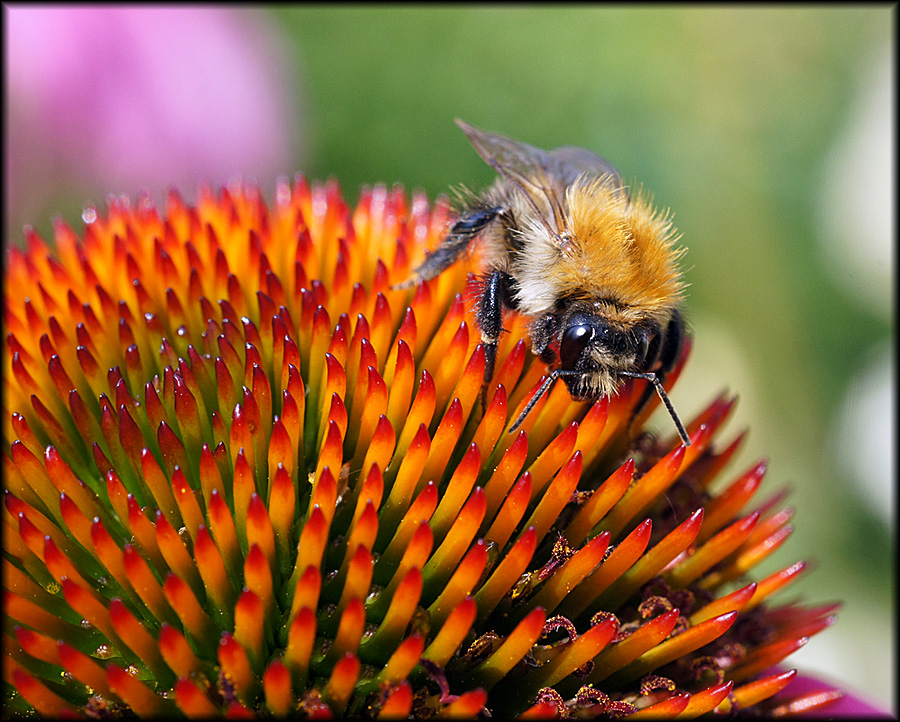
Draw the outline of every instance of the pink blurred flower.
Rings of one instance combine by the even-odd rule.
[[[871,704],[847,689],[845,685],[835,683],[821,677],[804,674],[798,674],[785,689],[772,699],[780,716],[798,714],[807,719],[857,719],[888,720],[897,718],[888,712]],[[765,672],[771,674],[777,672],[781,668],[773,668]],[[777,707],[778,701],[783,706]]]
[[[143,187],[156,194],[172,184],[191,191],[200,179],[218,185],[237,173],[265,177],[290,172],[299,160],[291,151],[296,129],[290,95],[284,90],[298,87],[290,78],[279,41],[260,15],[250,11],[208,8],[121,7],[4,7],[8,31],[8,91],[7,204],[26,219],[63,188],[75,198],[91,194],[98,203],[110,192],[132,194]]]

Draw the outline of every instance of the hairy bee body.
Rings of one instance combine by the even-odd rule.
[[[679,310],[684,284],[677,263],[683,250],[675,247],[677,238],[668,215],[658,213],[641,191],[630,195],[613,166],[586,149],[567,147],[546,151],[504,136],[488,133],[456,120],[482,158],[498,172],[498,178],[484,193],[465,196],[456,222],[440,245],[414,273],[414,280],[435,278],[475,242],[480,246],[485,265],[475,311],[486,353],[485,384],[492,376],[505,308],[529,316],[532,351],[555,369],[510,430],[514,430],[553,381],[561,377],[573,398],[586,399],[614,395],[627,377],[646,378],[661,395],[685,443],[689,441],[660,384],[676,361],[686,331]]]

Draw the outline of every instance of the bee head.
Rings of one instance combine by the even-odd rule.
[[[642,327],[624,328],[595,313],[576,312],[567,319],[561,335],[559,348],[560,370],[574,372],[563,376],[568,389],[573,395],[584,396],[590,387],[610,385],[618,372],[626,371],[643,372],[652,362],[652,353],[658,346],[658,336],[648,329]],[[605,383],[602,377],[609,377]]]
[[[613,319],[582,306],[562,316],[549,315],[533,326],[533,336],[542,341],[536,352],[549,364],[557,347],[548,345],[546,338],[558,338],[558,365],[544,381],[508,431],[514,432],[539,400],[549,389],[555,380],[561,378],[574,400],[594,399],[614,394],[625,378],[643,379],[651,383],[666,407],[684,444],[689,447],[690,440],[663,387],[660,375],[668,370],[663,354],[663,336],[661,326],[654,320],[625,320]],[[667,333],[677,341],[684,329],[677,320],[669,323]]]

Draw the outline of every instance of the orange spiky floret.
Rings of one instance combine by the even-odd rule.
[[[745,576],[790,534],[790,513],[775,500],[747,510],[767,468],[761,461],[716,494],[708,490],[743,438],[717,440],[735,399],[721,395],[687,425],[692,446],[630,436],[657,403],[631,418],[646,381],[629,381],[615,397],[573,403],[561,384],[539,401],[516,434],[505,434],[547,371],[526,349],[526,319],[509,317],[482,409],[480,393],[485,362],[470,305],[475,257],[412,289],[393,288],[441,237],[450,218],[446,205],[379,186],[364,189],[351,210],[335,184],[310,184],[300,176],[279,183],[271,209],[254,185],[237,183],[216,194],[203,187],[193,207],[171,192],[161,212],[145,196],[132,203],[117,197],[79,233],[57,221],[52,247],[28,229],[24,249],[10,248],[6,280],[4,604],[12,625],[4,646],[8,706],[53,716],[89,712],[209,716],[217,713],[400,716],[619,714],[686,717],[752,707],[790,712],[827,703],[822,697],[767,703],[792,677],[764,671],[832,622],[834,607],[771,606],[770,596],[798,576],[802,562],[755,582]]]

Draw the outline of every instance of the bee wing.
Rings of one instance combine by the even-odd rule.
[[[466,135],[479,155],[499,174],[518,185],[548,229],[556,236],[566,230],[563,201],[567,187],[571,185],[581,176],[596,177],[610,177],[617,187],[622,187],[621,179],[613,166],[599,156],[586,149],[573,146],[566,146],[547,151],[502,135],[486,132],[456,118],[456,122]],[[555,230],[549,223],[541,209],[542,199],[546,201],[555,222]]]
[[[557,165],[551,154],[541,149],[505,136],[484,131],[456,118],[457,125],[462,129],[481,158],[499,174],[518,186],[551,233],[558,235],[565,227],[562,201],[565,191],[565,185],[562,180],[554,175],[553,171]],[[554,217],[556,227],[551,226],[541,209],[542,201],[546,203]]]
[[[564,146],[545,152],[550,172],[563,179],[566,186],[571,185],[581,176],[596,177],[609,177],[617,187],[621,188],[623,184],[617,170],[607,161],[593,152],[581,147],[571,146]]]

